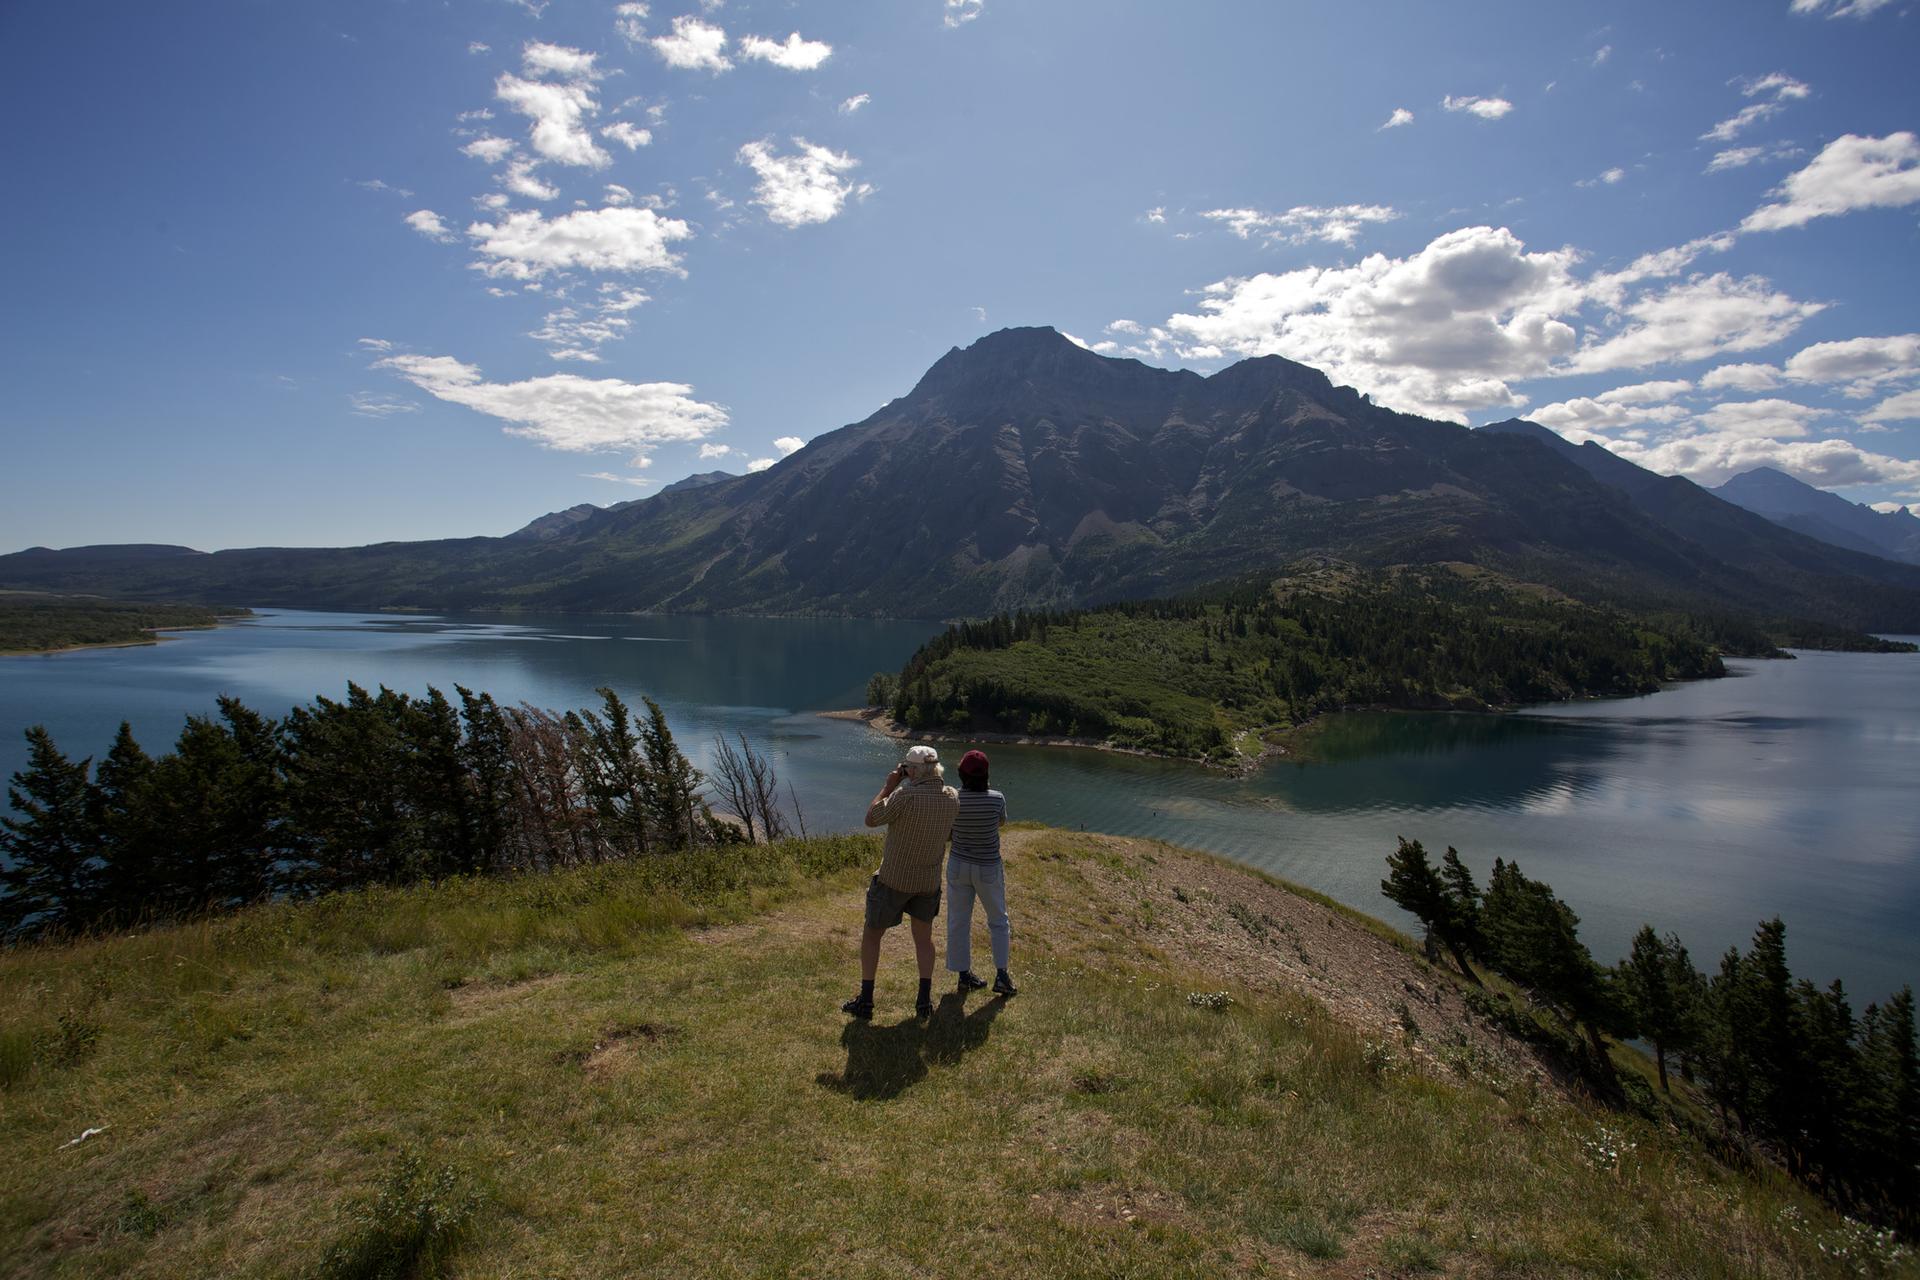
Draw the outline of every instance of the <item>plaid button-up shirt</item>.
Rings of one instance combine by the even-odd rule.
[[[941,886],[942,865],[949,835],[959,805],[956,791],[935,779],[903,783],[885,800],[872,804],[865,817],[866,827],[886,826],[883,860],[877,874],[882,883],[899,892],[919,894],[937,891]]]

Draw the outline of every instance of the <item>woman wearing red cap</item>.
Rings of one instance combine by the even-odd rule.
[[[1001,792],[989,789],[989,760],[983,752],[970,749],[957,765],[961,782],[958,813],[954,816],[946,875],[948,911],[947,968],[956,973],[959,991],[966,992],[989,985],[971,972],[971,920],[976,897],[984,907],[997,976],[992,985],[995,995],[1012,996],[1018,991],[1008,971],[1010,930],[999,832],[1006,819],[1006,800]]]

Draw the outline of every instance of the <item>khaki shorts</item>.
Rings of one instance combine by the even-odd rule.
[[[887,930],[900,924],[903,913],[921,921],[931,922],[939,912],[941,895],[938,890],[919,893],[908,893],[894,889],[881,882],[876,874],[870,879],[865,906],[865,926],[872,929]]]

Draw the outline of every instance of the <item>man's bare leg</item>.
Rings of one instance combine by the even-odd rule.
[[[882,941],[885,931],[868,926],[863,929],[860,952],[861,958],[861,975],[863,981],[872,982],[876,977]],[[930,932],[927,939],[928,956],[932,953]],[[927,967],[930,961],[923,963],[923,972],[929,971]]]
[[[910,929],[918,963],[919,975],[923,982],[930,981],[934,970],[935,956],[931,921],[909,917]]]

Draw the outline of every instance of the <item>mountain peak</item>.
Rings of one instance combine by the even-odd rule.
[[[1006,328],[983,336],[965,348],[954,347],[928,370],[907,398],[907,402],[943,401],[949,410],[963,415],[990,414],[1015,406],[1046,411],[1073,405],[1098,413],[1122,404],[1162,403],[1199,375],[1149,367],[1136,360],[1107,357],[1090,351],[1050,326]]]

